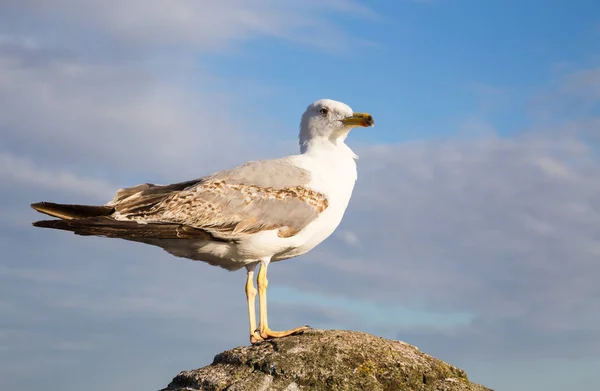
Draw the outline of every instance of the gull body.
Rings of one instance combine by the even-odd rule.
[[[317,144],[305,153],[285,158],[294,166],[306,170],[312,177],[306,186],[327,196],[329,205],[318,217],[295,235],[288,237],[280,237],[277,230],[262,231],[242,238],[235,243],[206,240],[191,241],[169,240],[157,244],[174,255],[197,260],[207,260],[229,270],[235,270],[253,264],[262,259],[269,258],[271,262],[287,259],[301,255],[311,250],[331,235],[340,224],[351,197],[357,177],[356,156],[346,145],[333,147]]]
[[[31,205],[38,211],[60,219],[34,222],[34,226],[72,231],[80,235],[92,235],[124,239],[159,246],[175,256],[201,261],[230,270],[247,269],[246,289],[251,342],[280,337],[302,331],[305,327],[280,332],[271,330],[268,325],[266,298],[268,263],[294,257],[308,252],[332,234],[341,221],[350,200],[357,176],[355,154],[344,142],[351,128],[373,126],[374,120],[369,114],[353,112],[346,104],[328,99],[321,99],[309,105],[302,117],[300,127],[300,154],[276,159],[250,162],[230,170],[224,170],[196,180],[168,185],[145,184],[119,190],[114,198],[103,206],[69,205],[43,202]],[[254,286],[254,270],[259,264],[260,268],[257,279],[260,309],[260,322],[257,329],[254,302],[257,290]]]

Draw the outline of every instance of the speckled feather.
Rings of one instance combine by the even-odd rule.
[[[146,184],[120,190],[114,200],[106,205],[115,207],[114,219],[150,223],[176,223],[204,230],[216,238],[225,239],[235,239],[241,236],[267,230],[277,229],[280,237],[293,236],[312,221],[328,207],[328,200],[323,194],[305,187],[310,180],[310,175],[307,171],[293,165],[283,159],[250,162],[233,169],[224,171],[193,181],[165,186]]]

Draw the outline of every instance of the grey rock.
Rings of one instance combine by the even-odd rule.
[[[465,371],[421,352],[418,348],[403,342],[386,339],[360,332],[332,330],[310,330],[302,334],[232,349],[218,354],[211,365],[201,368],[179,373],[163,391],[319,391],[324,390],[415,391],[493,391],[485,387],[469,382]]]

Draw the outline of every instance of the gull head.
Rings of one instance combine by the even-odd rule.
[[[374,119],[370,114],[366,113],[355,112],[347,105],[341,102],[329,99],[321,99],[314,102],[308,106],[301,119],[299,139],[301,147],[304,149],[312,142],[339,144],[344,142],[351,129],[357,127],[369,127],[374,126]]]

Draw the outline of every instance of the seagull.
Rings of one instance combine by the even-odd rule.
[[[118,190],[115,197],[104,205],[97,206],[41,202],[30,205],[37,211],[59,219],[36,221],[33,226],[71,231],[78,235],[117,238],[158,246],[175,256],[200,261],[232,271],[245,268],[247,273],[245,288],[251,344],[303,332],[309,326],[304,326],[285,331],[274,331],[268,326],[267,305],[267,269],[270,263],[298,256],[308,252],[331,235],[340,223],[350,200],[357,177],[356,156],[344,141],[352,128],[375,126],[371,114],[355,112],[346,104],[329,99],[320,99],[309,105],[301,118],[299,136],[300,154],[269,160],[251,161],[235,168],[218,172],[194,180],[167,185],[143,184]],[[259,324],[256,324],[256,292],[259,296]],[[254,274],[258,265],[259,270],[254,287]]]

